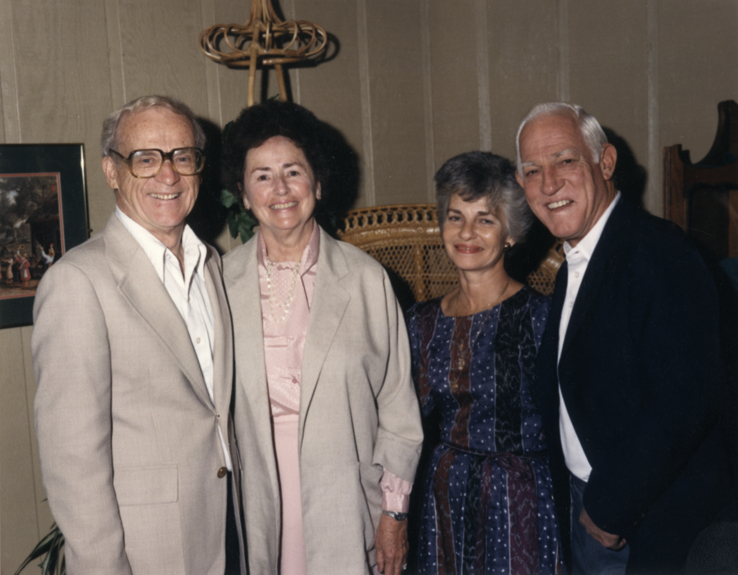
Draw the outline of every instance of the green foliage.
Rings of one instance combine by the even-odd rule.
[[[240,236],[242,242],[244,243],[254,235],[254,228],[257,224],[257,222],[244,207],[240,197],[236,196],[226,189],[221,190],[221,203],[227,210],[226,218],[231,236],[235,238]]]
[[[36,546],[14,574],[19,575],[27,565],[39,558],[43,558],[39,566],[41,569],[41,575],[66,575],[66,568],[63,548],[64,542],[64,537],[55,522],[50,531]]]

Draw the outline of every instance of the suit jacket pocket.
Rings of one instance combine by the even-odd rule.
[[[178,472],[176,464],[167,466],[143,467],[116,469],[114,473],[114,485],[119,505],[139,505],[173,503],[178,500]]]

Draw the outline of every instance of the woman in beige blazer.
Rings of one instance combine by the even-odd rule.
[[[235,425],[242,457],[244,510],[251,575],[288,575],[334,573],[363,575],[373,570],[394,575],[402,570],[407,550],[406,511],[422,440],[418,403],[411,383],[409,346],[404,322],[384,268],[358,249],[330,238],[312,217],[326,174],[319,136],[321,125],[311,113],[296,104],[274,101],[246,109],[230,128],[226,144],[225,165],[229,187],[239,193],[260,224],[257,236],[225,256],[224,275],[234,323],[236,368]]]

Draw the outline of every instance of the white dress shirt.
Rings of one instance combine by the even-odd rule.
[[[205,263],[207,248],[187,224],[181,239],[184,255],[184,271],[174,253],[152,234],[124,213],[116,205],[116,214],[126,228],[136,240],[148,257],[185,323],[202,372],[210,399],[214,402],[213,369],[214,335],[214,317],[205,282]],[[232,464],[229,451],[219,424],[218,428],[228,471],[232,471]]]
[[[566,294],[562,311],[559,329],[558,360],[560,358],[566,333],[578,292],[590,260],[600,238],[607,221],[621,196],[619,191],[606,210],[586,236],[573,248],[568,242],[564,242],[564,250],[568,269]],[[566,407],[559,383],[560,418],[559,423],[562,447],[567,467],[572,474],[584,481],[588,481],[592,468],[585,454],[580,441],[576,434]]]

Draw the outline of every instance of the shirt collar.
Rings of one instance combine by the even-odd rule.
[[[307,272],[317,263],[319,254],[320,242],[320,228],[315,220],[309,241],[301,256],[300,265],[300,270],[299,275],[302,276]],[[259,265],[265,266],[267,255],[265,242],[259,230],[257,233],[257,260]],[[274,264],[279,266],[279,263]]]
[[[598,243],[607,222],[615,206],[621,197],[621,193],[618,191],[615,197],[602,215],[592,228],[578,244],[573,248],[568,241],[564,241],[564,249],[565,255],[568,261],[571,257],[582,257],[588,261],[591,257]]]
[[[115,211],[116,215],[138,243],[153,265],[159,278],[164,282],[166,260],[165,259],[167,252],[176,258],[172,251],[151,233],[124,213],[117,205]],[[187,281],[195,270],[203,277],[207,250],[205,245],[186,223],[181,240],[184,256],[184,276]],[[189,280],[184,283],[189,284]]]

